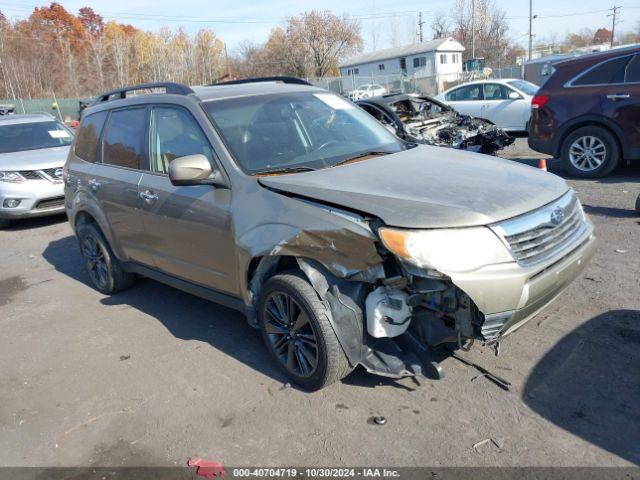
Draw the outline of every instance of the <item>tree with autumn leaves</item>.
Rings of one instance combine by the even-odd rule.
[[[61,5],[55,2],[47,7],[36,7],[27,19],[10,23],[0,11],[0,98],[31,98],[50,97],[54,94],[59,97],[85,97],[94,95],[98,92],[126,85],[154,81],[175,81],[193,85],[212,83],[227,71],[223,44],[211,30],[201,30],[191,37],[182,29],[174,31],[164,27],[157,33],[140,30],[132,26],[111,21],[107,22],[91,8],[83,7],[75,14],[69,12]]]

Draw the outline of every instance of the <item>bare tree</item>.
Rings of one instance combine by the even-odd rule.
[[[433,39],[443,38],[449,36],[450,32],[450,23],[448,18],[444,13],[438,12],[431,21],[430,26],[433,32]]]

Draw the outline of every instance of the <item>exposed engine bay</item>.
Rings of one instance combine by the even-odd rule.
[[[499,150],[513,143],[515,139],[509,135],[503,130],[486,120],[460,114],[451,108],[429,97],[403,94],[398,94],[364,99],[355,103],[372,115],[387,128],[402,139],[411,142],[462,149],[487,154],[493,154]]]

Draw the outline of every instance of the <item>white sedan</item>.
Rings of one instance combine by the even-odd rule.
[[[354,101],[372,97],[377,96],[385,95],[389,93],[388,89],[378,84],[365,84],[352,91],[348,93],[349,98]]]
[[[485,119],[505,130],[511,132],[526,132],[531,113],[531,99],[540,87],[527,81],[518,79],[495,79],[471,82],[454,87],[437,96],[437,99],[449,105],[462,114]]]

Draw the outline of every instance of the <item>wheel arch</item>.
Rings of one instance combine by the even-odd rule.
[[[623,143],[620,139],[623,137],[623,132],[615,123],[603,117],[597,116],[584,116],[572,120],[562,128],[562,134],[559,138],[554,150],[554,157],[559,158],[562,153],[562,147],[568,136],[578,129],[584,127],[591,126],[603,128],[603,129],[608,131],[613,137],[620,151],[621,157],[624,158],[627,156],[627,152]]]

